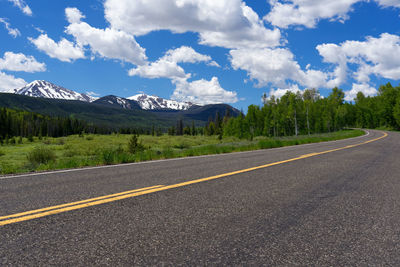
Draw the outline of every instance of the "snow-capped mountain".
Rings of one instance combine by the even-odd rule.
[[[140,105],[136,102],[138,101],[131,100],[124,98],[112,95],[108,95],[100,98],[92,102],[94,103],[99,104],[110,106],[117,107],[130,110],[135,109],[141,109]]]
[[[55,99],[73,100],[77,100],[81,101],[90,102],[94,101],[96,98],[90,96],[82,93],[78,93],[74,91],[61,87],[47,81],[41,80],[36,80],[32,82],[21,88],[9,91],[12,93],[29,96],[34,97],[50,98]]]
[[[156,96],[151,96],[144,94],[139,94],[127,98],[127,99],[136,101],[140,106],[142,109],[147,110],[188,110],[191,106],[192,108],[193,104],[189,102],[179,102],[177,101],[164,99],[160,97]]]

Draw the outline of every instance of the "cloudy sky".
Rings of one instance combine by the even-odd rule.
[[[400,0],[247,0],[93,0],[89,1],[73,0],[0,0],[0,91],[18,88],[34,80],[46,80],[69,89],[98,96],[111,94],[126,97],[142,92],[167,98],[203,104],[225,102],[244,109],[251,104],[259,104],[263,92],[280,96],[287,90],[297,91],[307,88],[318,88],[324,97],[335,85],[346,91],[346,100],[352,100],[359,90],[368,95],[375,95],[380,84],[388,82],[397,85],[400,78]]]

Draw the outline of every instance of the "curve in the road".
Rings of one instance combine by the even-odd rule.
[[[320,155],[355,147],[363,145],[383,139],[389,134],[384,133],[380,137],[359,143],[338,148],[317,152],[310,153],[285,160],[275,162],[253,167],[208,177],[165,186],[163,185],[159,185],[138,189],[131,190],[122,192],[74,202],[32,210],[0,217],[0,226],[6,225],[38,218],[51,215],[98,205],[143,195],[166,190],[190,185],[226,177],[234,175],[253,171],[273,166],[295,161]]]

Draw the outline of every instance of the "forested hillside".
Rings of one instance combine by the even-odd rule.
[[[303,94],[289,92],[279,99],[273,97],[269,98],[264,97],[264,105],[261,107],[254,105],[249,106],[246,116],[242,115],[235,118],[231,118],[225,122],[221,130],[225,136],[236,136],[242,138],[251,138],[255,136],[282,136],[329,132],[335,131],[347,127],[400,129],[400,87],[394,87],[389,83],[380,87],[377,96],[371,97],[364,96],[360,91],[353,103],[348,103],[344,101],[344,92],[338,88],[334,88],[328,97],[324,98],[320,96],[317,90],[313,89],[305,90]]]
[[[264,96],[264,106],[250,105],[246,115],[242,114],[238,116],[228,108],[223,105],[219,105],[220,109],[213,109],[213,115],[209,112],[199,112],[204,116],[209,116],[209,120],[206,126],[195,129],[194,120],[190,120],[192,124],[184,123],[182,119],[177,120],[170,120],[170,127],[168,131],[170,135],[196,134],[228,136],[251,139],[256,136],[264,136],[273,137],[321,133],[337,131],[346,127],[400,129],[400,87],[394,87],[389,83],[380,87],[377,97],[366,97],[360,91],[353,103],[344,102],[344,92],[338,88],[334,88],[327,98],[321,97],[318,91],[314,89],[309,89],[297,94],[288,92],[280,98]],[[124,133],[151,133],[140,128],[133,128],[125,127],[113,128],[101,126],[75,118],[58,116],[59,117],[48,116],[26,111],[21,111],[5,108],[1,108],[0,113],[0,138],[15,136],[50,136],[55,137],[81,133],[81,132],[106,134],[117,131]],[[152,132],[156,130],[161,133],[160,126],[153,125]],[[190,118],[191,113],[187,113],[186,118]]]
[[[83,132],[90,133],[98,133],[107,134],[111,132],[111,128],[99,127],[78,119],[67,117],[52,117],[31,112],[4,108],[0,108],[0,141],[9,137],[16,136],[26,137],[35,136],[46,136],[57,137],[75,134],[79,134]]]

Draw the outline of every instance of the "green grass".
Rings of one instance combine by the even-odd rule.
[[[86,135],[82,137],[75,135],[59,138],[44,138],[40,140],[35,137],[33,142],[30,142],[24,137],[21,144],[11,144],[0,146],[0,174],[7,174],[84,167],[153,160],[224,153],[272,148],[286,146],[342,139],[359,136],[365,133],[360,130],[345,130],[337,132],[322,134],[307,135],[294,137],[282,137],[278,138],[256,137],[251,141],[228,137],[219,140],[217,136],[170,136],[164,135],[159,137],[153,136],[139,136],[139,141],[143,146],[145,150],[130,154],[128,144],[132,136],[116,134],[110,135]]]

